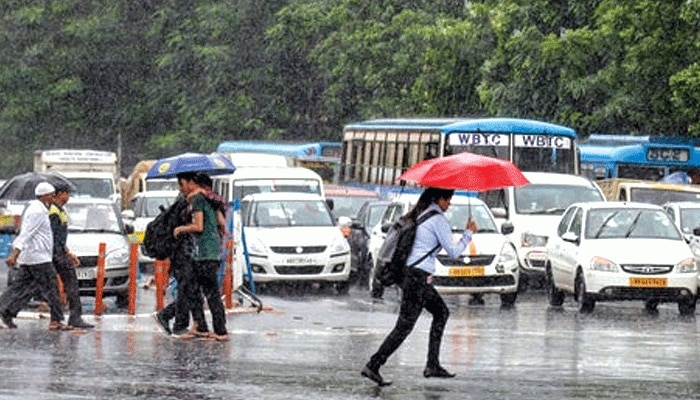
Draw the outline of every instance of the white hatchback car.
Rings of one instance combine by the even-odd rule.
[[[241,217],[247,250],[253,277],[256,284],[283,281],[331,282],[341,294],[347,292],[351,265],[350,245],[335,223],[334,218],[324,199],[318,195],[309,193],[276,192],[247,195],[241,202]]]
[[[122,306],[126,305],[128,300],[130,256],[130,243],[128,235],[133,232],[133,227],[122,222],[116,203],[108,199],[88,198],[71,198],[65,206],[68,217],[68,231],[67,246],[80,260],[80,265],[76,270],[80,295],[95,295],[97,270],[100,243],[105,243],[106,247],[105,258],[105,277],[103,291],[103,296],[116,296],[118,305]]]
[[[502,306],[510,306],[516,301],[520,272],[515,248],[505,235],[512,233],[514,227],[506,222],[502,227],[503,232],[499,232],[493,216],[485,203],[474,197],[455,195],[451,201],[451,205],[445,213],[452,226],[454,236],[461,236],[468,218],[474,219],[477,229],[470,244],[458,260],[451,259],[444,250],[438,253],[434,283],[435,289],[444,294],[476,294],[495,293],[500,294]],[[375,245],[381,247],[378,237],[383,241],[389,227],[401,216],[408,212],[418,199],[414,194],[397,198],[388,206],[380,223],[374,230],[384,231],[374,233]]]
[[[562,306],[566,292],[575,295],[580,312],[588,313],[594,309],[596,301],[623,300],[645,300],[647,310],[653,311],[660,302],[677,302],[680,313],[684,315],[695,314],[698,270],[697,263],[685,239],[668,215],[660,206],[642,203],[624,202],[573,203],[564,213],[558,226],[556,235],[551,236],[546,248],[547,259],[545,265],[546,289],[549,305]]]

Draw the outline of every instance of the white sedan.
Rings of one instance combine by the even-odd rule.
[[[585,313],[593,311],[596,301],[623,300],[642,300],[646,302],[646,308],[652,312],[660,302],[677,302],[681,315],[694,315],[696,304],[698,266],[686,240],[665,211],[659,206],[641,203],[623,202],[593,202],[572,204],[562,216],[555,235],[549,239],[546,249],[547,258],[545,267],[547,296],[550,305],[559,307],[563,304],[565,293],[573,294],[578,302],[579,311]]]

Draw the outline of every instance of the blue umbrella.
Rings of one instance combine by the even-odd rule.
[[[186,153],[157,160],[150,168],[147,173],[146,179],[163,179],[174,178],[177,174],[189,172],[203,172],[209,175],[217,175],[233,173],[235,171],[235,167],[229,158],[221,154],[215,153],[210,154],[194,153]]]

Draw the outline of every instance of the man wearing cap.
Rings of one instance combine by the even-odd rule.
[[[35,188],[36,199],[29,202],[21,218],[20,232],[13,242],[11,253],[5,262],[10,268],[19,265],[17,277],[12,281],[7,289],[0,297],[0,319],[7,328],[16,328],[13,318],[31,299],[38,289],[49,304],[51,320],[48,330],[60,330],[66,328],[62,322],[64,317],[56,277],[56,271],[52,263],[53,249],[53,236],[48,212],[53,200],[55,189],[52,185],[46,182],[41,182]]]
[[[68,302],[70,313],[68,324],[70,327],[88,329],[95,326],[87,323],[82,319],[82,306],[79,293],[77,274],[75,269],[80,263],[78,257],[69,250],[67,246],[68,226],[68,217],[63,207],[69,200],[71,188],[69,185],[64,184],[55,186],[56,192],[49,210],[49,216],[53,237],[53,264],[61,279]]]

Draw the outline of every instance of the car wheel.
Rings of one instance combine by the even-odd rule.
[[[501,302],[501,307],[504,308],[508,308],[513,306],[517,298],[518,293],[517,292],[509,293],[504,293],[500,294]]]
[[[576,298],[578,303],[579,313],[590,313],[594,310],[595,306],[595,301],[587,293],[586,285],[585,280],[581,272],[578,272],[576,280]]]
[[[340,295],[345,295],[349,293],[349,290],[350,284],[347,280],[346,282],[339,282],[335,284],[335,288],[336,292]]]
[[[679,314],[683,315],[691,315],[695,314],[696,306],[696,296],[689,297],[685,297],[678,301]]]
[[[115,304],[117,308],[124,308],[128,307],[129,301],[129,297],[128,293],[121,293],[116,295],[116,299]]]
[[[657,299],[650,299],[646,301],[645,302],[645,308],[646,312],[651,313],[657,313],[658,311],[659,300]],[[680,301],[679,303],[679,309],[680,307]]]
[[[550,306],[562,306],[564,299],[564,293],[556,288],[553,278],[550,265],[547,265],[545,275],[545,288],[548,301]]]

